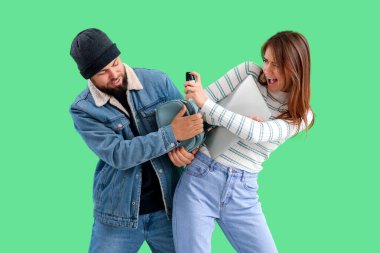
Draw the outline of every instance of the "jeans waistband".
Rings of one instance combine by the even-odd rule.
[[[199,160],[201,162],[206,165],[212,170],[218,170],[222,171],[226,173],[233,173],[237,175],[242,175],[240,176],[248,175],[251,177],[257,177],[258,173],[252,173],[239,169],[235,167],[231,167],[218,162],[211,158],[205,154],[201,152],[197,152],[195,159]]]

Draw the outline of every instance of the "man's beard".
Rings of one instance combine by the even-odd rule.
[[[125,75],[123,79],[123,80],[122,84],[118,87],[114,88],[105,88],[99,89],[103,92],[106,93],[115,97],[121,96],[126,94],[127,87],[128,85],[127,76]]]

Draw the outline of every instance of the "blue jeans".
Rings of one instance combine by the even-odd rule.
[[[173,219],[173,232],[175,248],[177,253],[207,253],[211,252],[211,239],[214,228],[214,221],[216,220],[229,241],[237,252],[246,253],[276,253],[277,251],[274,241],[268,227],[262,211],[257,192],[258,187],[257,180],[257,174],[250,173],[223,165],[213,160],[199,151],[195,158],[182,175],[176,189],[174,198]]]
[[[175,253],[173,241],[171,222],[167,217],[164,211],[156,212],[139,216],[138,225],[136,229],[125,227],[116,227],[100,223],[96,221],[93,226],[92,236],[89,253],[136,253],[142,245],[145,239],[153,253]]]

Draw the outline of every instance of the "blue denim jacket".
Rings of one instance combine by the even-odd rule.
[[[155,118],[155,110],[162,102],[183,98],[168,76],[158,70],[140,69],[131,69],[127,66],[134,77],[141,83],[143,88],[138,90],[127,90],[127,96],[140,136],[135,137],[130,128],[130,122],[125,112],[108,102],[98,106],[89,88],[83,91],[71,106],[70,111],[76,129],[89,147],[99,158],[94,177],[93,191],[94,209],[94,216],[97,221],[114,226],[123,226],[131,228],[136,228],[138,224],[139,202],[141,187],[141,164],[150,160],[159,179],[166,212],[169,218],[171,215],[173,194],[180,175],[179,169],[174,166],[169,159],[167,153],[178,145],[171,126],[166,126],[158,129]],[[127,79],[130,83],[130,75]]]

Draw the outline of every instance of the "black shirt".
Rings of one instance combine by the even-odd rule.
[[[141,189],[139,214],[145,214],[150,213],[164,209],[164,205],[162,197],[162,194],[158,178],[150,160],[142,164],[142,182]],[[127,101],[125,91],[121,94],[114,94],[114,96],[123,106],[129,114],[130,123],[130,127],[135,137],[139,135],[137,128],[133,118],[133,115]]]

